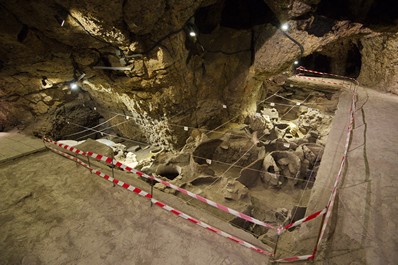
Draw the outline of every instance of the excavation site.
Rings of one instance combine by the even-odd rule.
[[[0,264],[38,265],[43,264],[208,264],[221,265],[244,264],[394,264],[398,260],[396,228],[398,212],[397,200],[398,118],[398,5],[395,1],[359,0],[215,0],[95,1],[19,0],[0,2],[0,231]]]

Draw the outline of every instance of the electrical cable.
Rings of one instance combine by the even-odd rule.
[[[69,121],[69,123],[79,127],[87,129],[95,132],[102,133],[106,135],[111,136],[117,138],[124,139],[124,140],[137,143],[147,146],[150,144],[146,143],[131,139],[131,138],[122,137],[120,136],[114,135],[107,133],[92,129],[75,123]]]
[[[116,115],[111,118],[91,128],[92,129],[94,129],[104,124],[117,117],[119,115]],[[84,132],[88,131],[88,129],[86,129],[84,130],[70,134],[63,136],[66,137],[71,136],[83,133]]]

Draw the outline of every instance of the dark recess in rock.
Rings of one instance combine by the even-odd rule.
[[[334,20],[323,16],[315,16],[314,19],[307,29],[307,32],[318,37],[322,37],[328,33],[332,31],[333,25],[334,27],[335,22]]]
[[[396,25],[396,21],[398,18],[398,1],[394,0],[384,0],[380,1],[380,0],[374,2],[368,14],[367,18],[366,23],[373,24],[391,24],[395,23]]]
[[[195,23],[200,33],[206,34],[210,34],[220,23],[223,4],[223,1],[219,2],[219,3],[201,8],[196,11],[195,16]]]
[[[358,0],[336,0],[332,1],[328,0],[321,0],[317,8],[317,13],[326,17],[338,20],[346,20],[357,21],[361,20],[361,18],[359,14],[353,10],[352,6]]]
[[[256,25],[266,24],[269,23],[278,24],[276,16],[263,0],[229,0],[225,2],[224,7],[222,13],[221,22],[221,26],[223,26],[238,29],[248,29]]]
[[[352,48],[348,50],[347,56],[346,63],[345,75],[353,78],[357,78],[359,75],[361,70],[362,62],[362,58],[360,50],[357,45],[352,44],[351,47]]]
[[[398,19],[398,2],[395,0],[383,0],[379,1],[371,0],[336,0],[332,1],[328,0],[322,0],[319,4],[317,9],[317,13],[324,16],[338,20],[349,20],[355,22],[360,22],[365,24],[384,25],[394,23],[395,20]]]
[[[331,68],[331,61],[332,59],[328,56],[316,52],[313,53],[307,56],[302,59],[302,64],[305,68],[310,69],[317,69],[317,71],[324,72],[330,72]]]
[[[19,42],[23,42],[26,38],[28,34],[29,30],[28,26],[24,24],[21,29],[17,36],[18,43]]]

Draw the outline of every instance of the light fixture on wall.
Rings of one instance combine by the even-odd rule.
[[[281,29],[284,33],[285,32],[289,30],[289,24],[287,23],[285,23],[281,25]]]
[[[78,87],[77,83],[73,82],[69,84],[69,87],[73,90],[79,89],[78,88]]]
[[[295,67],[296,66],[299,65],[300,60],[303,58],[304,53],[304,49],[303,45],[292,37],[287,33],[289,29],[289,25],[286,21],[286,23],[281,24],[280,28],[283,34],[295,44],[299,47],[300,51],[300,56],[297,61],[296,59],[294,62]]]
[[[191,30],[189,33],[189,34],[191,37],[195,37],[198,35],[194,32],[196,31]]]

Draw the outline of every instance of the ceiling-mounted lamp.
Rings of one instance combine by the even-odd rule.
[[[78,88],[78,87],[77,83],[73,82],[69,84],[69,87],[73,90],[79,89]]]
[[[285,32],[289,30],[289,24],[287,23],[285,23],[281,25],[281,30]]]

